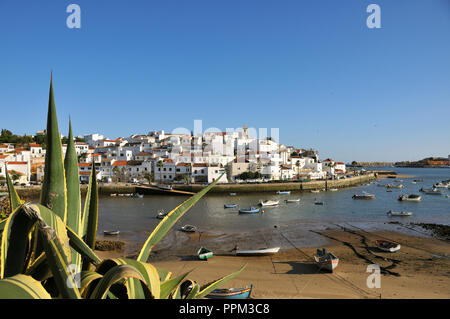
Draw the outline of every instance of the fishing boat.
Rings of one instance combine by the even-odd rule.
[[[421,195],[411,194],[409,195],[400,195],[398,198],[399,201],[406,201],[419,202],[421,199]]]
[[[238,206],[238,204],[226,204],[225,203],[224,208],[237,208]]]
[[[378,248],[381,250],[389,252],[394,252],[398,251],[401,247],[400,244],[383,240],[376,240],[375,245],[376,243],[377,248]]]
[[[388,188],[392,188],[401,189],[403,188],[403,184],[396,184],[398,185],[394,184],[387,184],[386,187]]]
[[[448,183],[443,181],[438,183],[437,183],[432,186],[435,188],[448,188],[450,185],[450,183]]]
[[[277,194],[280,195],[288,195],[292,192],[290,191],[277,191]]]
[[[286,199],[285,202],[287,203],[291,203],[300,202],[300,198],[296,199]]]
[[[157,187],[161,189],[167,190],[171,190],[173,189],[172,185],[170,185],[158,184]]]
[[[185,232],[195,232],[197,231],[197,227],[192,225],[185,225],[181,227],[181,230]]]
[[[249,209],[241,209],[240,208],[239,213],[246,214],[255,214],[260,213],[263,211],[260,208],[256,207],[252,207]]]
[[[271,200],[266,200],[264,201],[260,200],[259,205],[262,206],[275,206],[279,204],[279,203],[278,199],[277,201]]]
[[[275,254],[279,251],[280,247],[266,248],[262,248],[254,250],[241,250],[237,245],[232,249],[234,250],[236,255],[243,256],[260,256],[271,255]]]
[[[159,209],[156,217],[159,219],[163,219],[168,213],[166,213],[162,208],[160,211]]]
[[[106,230],[102,233],[104,233],[104,235],[119,235],[120,231],[118,230]]]
[[[390,216],[410,216],[414,213],[410,212],[404,212],[406,211],[396,212],[391,210],[386,213]]]
[[[211,257],[213,256],[213,252],[210,250],[204,247],[202,247],[198,250],[197,254],[200,260],[206,260]]]
[[[329,252],[327,252],[325,248],[321,249],[317,249],[317,252],[314,256],[316,263],[320,270],[324,269],[330,272],[334,272],[332,271],[337,267],[339,262],[339,258],[334,255],[333,253]]]
[[[351,197],[354,199],[361,199],[370,200],[375,198],[375,195],[374,194],[370,194],[366,192],[362,192],[364,193],[357,195],[359,194],[355,194]]]
[[[232,288],[216,289],[212,291],[212,292],[205,296],[206,298],[217,299],[249,299],[253,288],[253,284],[249,287],[241,288]]]
[[[309,192],[314,193],[318,193],[321,191],[319,190],[312,190]]]
[[[431,195],[443,195],[443,190],[439,190],[435,188],[429,189],[427,189],[421,188],[420,191],[426,194]]]
[[[229,193],[229,196],[236,196],[236,193]]]

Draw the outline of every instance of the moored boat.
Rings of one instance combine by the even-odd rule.
[[[224,208],[237,208],[238,206],[238,204],[226,204],[225,203]]]
[[[134,198],[142,198],[145,196],[141,194],[135,193],[136,194],[132,194],[131,197]]]
[[[411,194],[409,195],[400,195],[398,199],[400,201],[406,201],[419,202],[421,199],[421,195]]]
[[[317,205],[324,205],[324,202],[323,201],[319,201],[315,200],[314,204]]]
[[[180,229],[185,232],[195,232],[197,231],[197,227],[192,225],[185,225],[180,228]]]
[[[312,190],[309,192],[314,193],[318,193],[321,191],[319,190]]]
[[[213,252],[210,250],[204,247],[202,247],[198,250],[197,254],[199,259],[202,260],[207,260],[207,259],[212,257],[213,256]]]
[[[391,188],[402,189],[403,188],[403,184],[387,184],[386,186],[387,188]]]
[[[285,202],[287,203],[291,203],[300,202],[300,198],[296,199],[286,199]]]
[[[241,250],[237,245],[232,249],[234,250],[236,255],[245,256],[260,256],[271,255],[275,254],[279,251],[280,247],[266,248],[262,248],[254,250]]]
[[[159,209],[156,217],[159,219],[163,219],[168,213],[166,213],[162,208],[160,211]]]
[[[376,240],[376,246],[381,250],[389,252],[395,252],[399,250],[401,246],[399,246],[401,245],[396,243],[383,240]]]
[[[172,188],[172,185],[170,185],[158,184],[157,187],[161,189],[168,190],[172,190],[173,186]]]
[[[118,230],[105,230],[104,233],[104,235],[119,235],[120,231]]]
[[[253,288],[253,284],[249,287],[241,288],[232,288],[216,289],[212,291],[212,292],[205,296],[206,298],[217,299],[249,299]]]
[[[337,191],[339,190],[336,188],[331,188],[328,190],[334,192]]]
[[[391,210],[386,213],[390,216],[412,216],[413,213],[411,212],[404,212],[406,211],[396,212]]]
[[[370,194],[366,192],[361,193],[363,194],[355,194],[351,197],[354,199],[364,199],[368,200],[376,198],[374,194]]]
[[[290,191],[277,191],[277,194],[280,195],[288,195],[292,192]]]
[[[262,206],[275,206],[279,204],[279,202],[277,199],[276,201],[272,200],[266,200],[264,201],[260,200],[259,205]]]
[[[229,193],[229,196],[236,196],[236,193]]]
[[[255,214],[260,213],[263,211],[259,208],[255,207],[251,207],[250,209],[241,209],[240,208],[239,213],[246,214]]]
[[[337,267],[339,262],[339,258],[334,255],[333,253],[329,252],[327,252],[325,248],[321,249],[317,249],[317,253],[314,256],[316,263],[320,270],[324,269],[330,272],[333,272],[336,267]]]
[[[427,189],[421,188],[420,191],[426,194],[431,195],[443,195],[443,190],[439,190],[435,188],[429,189]]]

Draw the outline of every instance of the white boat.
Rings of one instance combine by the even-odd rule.
[[[419,195],[411,194],[409,195],[400,195],[398,199],[400,201],[406,201],[419,202],[421,200],[421,196]]]
[[[104,233],[106,235],[119,235],[120,231],[118,230],[108,230],[110,231],[105,230]]]
[[[292,192],[290,191],[277,191],[277,194],[280,195],[288,195]]]
[[[433,187],[436,188],[446,188],[450,187],[450,183],[442,182],[441,182],[434,184]]]
[[[260,256],[271,255],[275,254],[279,251],[280,247],[267,248],[263,248],[254,250],[243,250],[239,249],[237,245],[232,249],[234,250],[236,255],[245,256]]]
[[[300,198],[296,199],[288,199],[284,201],[287,203],[291,203],[300,202]]]
[[[328,190],[334,192],[337,191],[339,190],[337,188],[332,188]]]
[[[309,192],[314,193],[318,193],[321,191],[319,190],[312,190]]]
[[[172,190],[172,186],[171,185],[167,185],[159,184],[156,186],[161,189],[170,190]]]
[[[374,194],[370,194],[366,192],[363,192],[363,194],[355,194],[351,197],[354,199],[374,199],[375,197],[375,195]]]
[[[437,188],[427,189],[421,188],[420,191],[426,194],[431,195],[443,195],[443,191],[441,190],[435,189]]]
[[[381,240],[377,240],[376,243],[377,248],[378,248],[381,250],[389,252],[395,252],[399,250],[400,250],[401,247],[400,244],[395,243],[387,241]]]
[[[327,252],[325,248],[323,249],[317,249],[317,253],[314,256],[315,261],[320,270],[324,269],[330,272],[334,272],[332,271],[337,267],[339,262],[339,258],[334,255],[333,253],[329,252]]]
[[[386,187],[388,188],[392,188],[401,189],[403,188],[403,184],[396,184],[398,185],[392,184],[387,184]]]
[[[159,210],[156,217],[159,219],[163,219],[168,213],[167,213],[163,210],[161,210],[163,209]]]
[[[262,206],[275,206],[279,204],[279,203],[278,199],[277,201],[271,200],[266,200],[264,201],[260,200],[259,205]]]
[[[404,212],[406,211],[397,212],[390,210],[387,214],[390,216],[410,216],[414,213],[410,212]]]
[[[196,226],[190,225],[185,225],[181,227],[181,230],[185,232],[196,232],[197,230]]]

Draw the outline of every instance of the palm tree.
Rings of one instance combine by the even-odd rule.
[[[300,163],[298,160],[295,165],[297,168],[297,180],[301,179],[300,178]]]
[[[163,161],[161,160],[160,159],[157,163],[157,167],[159,168],[160,176],[160,183],[162,183],[162,173]]]

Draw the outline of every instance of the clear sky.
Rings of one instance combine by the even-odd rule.
[[[321,158],[329,157],[344,161],[383,161],[414,160],[429,156],[448,156],[450,152],[450,0],[370,0],[308,0],[184,0],[108,1],[94,0],[48,1],[0,0],[0,126],[19,134],[32,134],[45,127],[50,71],[53,70],[55,97],[61,133],[67,134],[68,119],[71,115],[75,135],[102,133],[111,138],[162,129],[169,132],[178,127],[193,128],[194,120],[203,120],[203,127],[236,128],[245,125],[256,128],[279,128],[281,143],[317,149]],[[73,2],[81,7],[81,29],[68,29],[66,7]],[[381,29],[368,29],[366,7],[373,2],[381,7]]]

